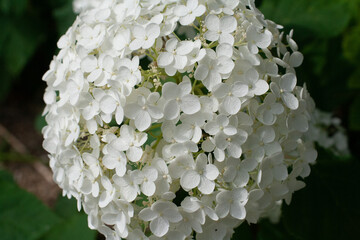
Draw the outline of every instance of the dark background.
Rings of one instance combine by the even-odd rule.
[[[291,206],[283,206],[283,214],[278,225],[265,220],[256,225],[249,226],[245,223],[236,230],[233,239],[269,240],[278,239],[358,239],[360,235],[360,196],[359,192],[360,158],[360,72],[360,0],[265,0],[256,2],[267,18],[283,25],[286,32],[294,28],[294,38],[305,57],[304,63],[297,71],[299,83],[305,82],[319,109],[327,111],[340,118],[347,132],[352,157],[339,157],[326,150],[320,148],[317,164],[313,166],[311,176],[305,179],[307,186],[294,194]],[[56,44],[57,40],[71,24],[75,18],[70,0],[0,0],[0,198],[0,238],[5,240],[72,239],[84,240],[100,238],[96,232],[88,229],[85,214],[77,212],[75,201],[61,197],[61,192],[52,181],[52,174],[47,165],[47,156],[41,146],[42,141],[41,130],[45,123],[41,115],[44,105],[42,97],[46,84],[40,79],[46,71],[53,56],[57,53]]]

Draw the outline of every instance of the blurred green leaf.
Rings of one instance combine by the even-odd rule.
[[[47,125],[46,124],[45,116],[41,115],[43,114],[38,114],[35,119],[35,129],[39,132],[41,133],[43,127]]]
[[[357,207],[360,200],[360,192],[358,188],[353,185],[360,182],[360,177],[356,173],[360,171],[360,167],[359,163],[355,161],[347,162],[334,162],[328,163],[325,156],[320,156],[320,158],[325,157],[319,163],[312,168],[312,173],[305,181],[307,185],[305,188],[294,194],[291,204],[283,207],[283,217],[282,221],[285,227],[292,235],[305,240],[311,240],[328,239],[326,240],[351,239],[360,236],[360,230],[358,226],[358,220],[360,216],[360,209]]]
[[[309,37],[313,38],[314,36],[327,37],[332,37],[338,35],[345,29],[351,17],[351,13],[348,6],[347,1],[343,0],[292,0],[294,1],[286,0],[265,0],[260,8],[267,19],[271,19],[279,24],[287,26],[291,28],[304,29],[301,37]]]
[[[350,114],[349,118],[350,124],[350,129],[359,131],[360,129],[360,95],[358,95],[355,99],[350,108]]]
[[[56,21],[57,29],[57,31],[59,35],[60,36],[66,33],[67,29],[72,25],[74,21],[76,16],[74,12],[73,11],[72,4],[73,0],[63,0],[62,2],[61,0],[61,5],[56,7],[53,11],[53,15]]]
[[[1,76],[0,79],[0,102],[6,97],[11,87],[12,80],[8,73],[5,71],[4,71]],[[0,61],[0,66],[1,64],[1,59]]]
[[[28,0],[0,0],[0,11],[5,14],[20,15],[24,12],[28,4]]]
[[[5,43],[3,56],[5,65],[11,76],[15,76],[19,75],[33,54],[43,38],[43,35],[40,29],[41,25],[38,23],[38,19],[34,17],[25,18],[27,17],[20,19],[11,21],[10,26],[11,31]],[[24,21],[28,23],[24,25]]]
[[[236,228],[234,233],[232,237],[233,240],[241,239],[244,240],[249,240],[253,239],[252,234],[251,227],[245,222],[243,222],[240,226]],[[254,225],[252,226],[257,226],[255,225]]]
[[[54,225],[59,222],[60,219],[44,205],[33,195],[19,188],[9,176],[9,174],[3,171],[0,171],[0,190],[3,194],[0,194],[0,231],[2,240],[28,240],[37,239],[50,229]]]
[[[349,30],[344,33],[343,43],[343,47],[344,55],[346,59],[355,64],[358,64],[358,62],[360,58],[360,23],[358,23],[358,24]]]
[[[81,213],[77,212],[76,203],[76,199],[68,199],[64,197],[59,197],[54,210],[62,219],[62,221],[53,227],[41,240],[67,240],[71,239],[82,240],[90,240],[95,239],[96,235],[96,231],[90,230],[87,224],[87,217],[85,213],[81,212]]]
[[[352,89],[360,89],[360,68],[357,68],[352,74],[349,78],[348,83],[348,87]]]

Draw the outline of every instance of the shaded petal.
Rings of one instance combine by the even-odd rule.
[[[135,162],[139,161],[140,160],[143,153],[143,150],[139,147],[133,147],[135,146],[131,147],[126,151],[126,155],[130,161]]]
[[[180,183],[182,187],[186,190],[189,190],[194,188],[198,186],[200,182],[200,176],[196,171],[192,170],[189,170],[185,172],[184,173],[181,177]]]
[[[151,221],[150,225],[150,229],[153,234],[158,237],[162,237],[163,236],[168,232],[169,228],[169,222],[165,219],[161,217],[159,217]]]
[[[164,115],[167,120],[172,120],[178,117],[179,116],[180,108],[178,102],[175,100],[170,100],[170,101],[166,103],[164,110]]]
[[[136,128],[140,131],[143,131],[150,127],[151,123],[151,118],[148,112],[147,112],[143,110],[142,111],[141,110],[137,116],[136,116],[135,120],[135,124]]]
[[[200,111],[201,107],[200,102],[197,96],[196,96],[189,94],[184,96],[183,96],[181,100],[181,109],[184,113],[189,114],[193,114],[199,111]]]

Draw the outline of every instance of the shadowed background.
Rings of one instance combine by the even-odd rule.
[[[349,138],[349,145],[352,157],[338,157],[327,151],[319,148],[319,156],[310,176],[304,180],[307,187],[295,193],[290,206],[283,206],[283,214],[279,223],[275,224],[263,219],[259,224],[250,226],[245,223],[236,229],[233,239],[257,240],[298,239],[356,239],[360,234],[360,206],[359,180],[360,164],[360,141],[357,137],[360,133],[360,68],[358,67],[360,58],[360,0],[257,0],[256,3],[266,17],[284,26],[285,33],[294,28],[294,38],[305,57],[303,65],[297,69],[299,84],[306,83],[319,109],[330,112],[341,119]],[[76,201],[61,197],[61,192],[52,180],[52,174],[48,167],[47,153],[42,149],[41,128],[46,124],[41,114],[44,107],[42,97],[45,87],[42,76],[47,70],[52,57],[57,53],[56,42],[76,18],[72,13],[72,0],[0,0],[0,64],[1,68],[0,87],[0,239],[8,240],[73,239],[82,240],[103,239],[96,232],[88,229],[85,214],[76,210]]]

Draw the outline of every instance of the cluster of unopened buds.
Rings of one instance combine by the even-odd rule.
[[[88,215],[88,225],[105,235],[107,239],[199,239],[230,239],[234,228],[244,222],[255,223],[261,218],[278,212],[283,200],[290,203],[293,192],[305,186],[301,179],[310,175],[310,166],[317,158],[313,139],[305,136],[311,126],[314,104],[305,87],[298,87],[295,68],[301,65],[303,57],[292,37],[292,32],[288,35],[281,34],[279,25],[265,19],[252,0],[189,0],[185,1],[171,0],[95,0],[74,2],[76,9],[81,12],[74,23],[58,42],[60,51],[51,63],[50,70],[42,77],[47,84],[44,99],[47,105],[45,110],[47,125],[43,130],[44,140],[43,146],[48,151],[55,180],[68,197],[74,197]]]

